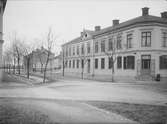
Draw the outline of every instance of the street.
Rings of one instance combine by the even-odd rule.
[[[102,82],[86,80],[74,79],[61,79],[54,82],[42,85],[32,85],[32,82],[29,83],[31,84],[18,82],[12,83],[1,83],[0,88],[0,117],[1,123],[11,122],[11,120],[9,117],[2,116],[4,111],[9,111],[13,106],[17,114],[12,115],[13,118],[19,118],[12,120],[14,123],[18,123],[19,120],[21,123],[25,123],[26,117],[30,118],[34,122],[45,123],[43,122],[50,123],[129,123],[138,123],[133,120],[127,118],[111,111],[110,112],[106,110],[87,103],[87,101],[99,101],[103,102],[103,101],[124,103],[139,104],[151,105],[160,106],[166,106],[167,100],[167,93],[165,90],[161,90],[157,89],[153,86],[151,86],[155,88],[148,88],[149,84],[145,85],[129,84],[118,83]],[[35,116],[35,121],[32,115],[32,112]],[[26,121],[26,123],[31,123],[33,122]],[[43,117],[43,120],[39,119]],[[35,78],[39,80],[39,78]]]

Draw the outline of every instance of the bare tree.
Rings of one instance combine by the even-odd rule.
[[[3,55],[4,65],[4,69],[7,69],[7,72],[11,73],[11,69],[13,64],[12,61],[13,57],[12,59],[12,53],[11,55],[12,51],[10,49],[6,49]]]
[[[46,59],[44,66],[44,72],[43,79],[43,83],[47,82],[46,81],[47,68],[52,52],[50,51],[52,51],[54,43],[56,39],[56,37],[55,37],[51,28],[50,27],[46,37],[46,43],[47,47],[46,54],[47,54]]]
[[[115,63],[117,58],[116,51],[117,47],[116,49],[116,42],[117,41],[113,40],[112,45],[112,51],[111,52],[107,51],[105,51],[105,54],[109,57],[107,58],[111,59],[112,71],[112,79],[111,79],[113,83],[114,81],[114,76],[115,72],[114,67],[115,69]]]
[[[24,47],[23,45],[24,50],[23,55],[24,53],[24,64],[26,67],[25,66],[26,70],[27,77],[29,80],[30,72],[30,62],[32,61],[33,57],[33,53],[32,53],[35,48],[34,49],[34,45],[29,45],[24,43]]]

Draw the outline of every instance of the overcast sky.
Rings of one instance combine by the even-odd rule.
[[[8,39],[9,35],[13,32],[17,32],[18,36],[19,36],[25,39],[29,42],[33,42],[36,39],[40,39],[48,29],[51,26],[54,30],[55,33],[58,37],[59,42],[56,44],[60,45],[64,42],[70,41],[74,38],[79,36],[81,31],[85,28],[85,29],[94,30],[94,26],[99,25],[103,28],[107,27],[112,25],[112,19],[118,19],[122,22],[136,17],[141,15],[141,8],[146,7],[146,6],[150,8],[149,13],[152,15],[160,16],[160,12],[167,11],[167,0],[8,0],[5,11],[4,16],[4,33],[5,47],[10,43]],[[56,47],[57,51],[60,51],[60,46]]]

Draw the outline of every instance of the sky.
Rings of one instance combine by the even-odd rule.
[[[145,7],[149,7],[149,14],[151,15],[160,16],[160,12],[167,11],[167,0],[8,0],[4,14],[4,21],[3,19],[4,26],[3,31],[4,29],[4,38],[5,42],[4,45],[4,49],[10,45],[11,41],[9,40],[11,35],[16,32],[18,37],[20,37],[30,44],[34,44],[38,47],[43,44],[40,39],[45,36],[50,26],[53,29],[54,33],[57,38],[55,48],[54,46],[54,51],[57,55],[61,49],[62,44],[71,40],[79,36],[80,36],[80,32],[84,29],[94,30],[94,27],[98,25],[102,28],[109,27],[107,26],[112,26],[112,19],[119,19],[120,23],[136,17],[142,14],[141,8]]]

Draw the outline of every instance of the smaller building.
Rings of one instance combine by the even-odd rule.
[[[48,54],[48,50],[43,47],[40,48],[42,49],[36,49],[36,50],[31,52],[29,55],[25,56],[24,57],[24,67],[26,71],[27,69],[27,60],[29,56],[30,59],[29,67],[30,71],[39,72],[43,72],[43,70],[44,70],[47,59]],[[53,63],[52,58],[54,58],[55,54],[54,56],[54,53],[50,53],[49,61],[47,66],[47,70],[51,70],[55,67],[53,67]]]

